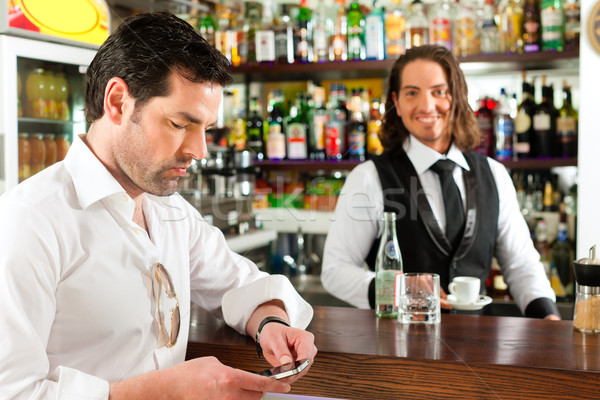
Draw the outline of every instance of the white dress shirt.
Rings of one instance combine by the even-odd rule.
[[[368,297],[368,287],[375,274],[366,268],[364,262],[374,241],[381,233],[384,206],[382,187],[374,162],[368,161],[354,168],[348,176],[340,194],[325,244],[321,277],[324,287],[337,297],[359,308],[370,308]],[[534,247],[527,225],[520,211],[512,181],[504,166],[495,160],[487,158],[497,187],[499,199],[499,213],[494,255],[500,264],[502,273],[516,303],[523,313],[529,303],[536,298],[545,297],[555,300],[555,296],[546,276],[539,254]],[[466,200],[462,169],[469,170],[465,157],[456,146],[452,145],[446,157],[410,136],[404,143],[403,147],[416,171],[433,213],[439,224],[441,231],[445,232],[446,219],[439,175],[429,169],[438,159],[447,158],[458,164],[452,173],[459,189],[465,206]]]
[[[287,278],[260,272],[254,263],[230,251],[221,232],[206,223],[193,207],[177,194],[167,197],[145,196],[143,206],[149,234],[133,222],[134,202],[83,142],[77,137],[65,160],[34,176],[0,198],[0,399],[108,399],[109,383],[184,362],[187,345],[191,301],[220,317],[239,332],[244,334],[247,321],[257,306],[271,299],[283,299],[293,326],[304,329],[312,318],[312,308],[295,291]],[[163,263],[172,278],[181,310],[181,328],[176,345],[170,348],[163,345],[158,334],[156,288],[151,267],[157,262]],[[161,308],[168,321],[174,302],[162,295]]]

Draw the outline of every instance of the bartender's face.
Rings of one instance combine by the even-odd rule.
[[[440,65],[432,61],[419,59],[406,64],[401,74],[401,86],[393,98],[397,114],[402,120],[409,133],[423,143],[441,153],[445,153],[450,146],[451,136],[448,130],[448,125],[451,103],[451,97],[445,72]]]
[[[178,179],[185,174],[193,159],[203,159],[207,153],[205,131],[217,122],[217,113],[221,98],[222,87],[208,83],[193,83],[177,74],[172,73],[170,79],[170,88],[169,95],[151,98],[144,106],[133,111],[125,124],[114,150],[118,166],[130,182],[128,191],[136,193],[141,191],[161,196],[173,194],[177,188]]]

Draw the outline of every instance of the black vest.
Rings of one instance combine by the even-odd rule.
[[[440,274],[440,285],[447,291],[448,283],[456,276],[475,276],[482,280],[482,292],[485,287],[485,281],[489,275],[495,245],[499,207],[498,191],[486,157],[475,153],[464,153],[471,171],[462,171],[467,195],[466,221],[463,236],[457,249],[453,249],[434,217],[413,165],[402,148],[398,147],[372,159],[378,172],[383,191],[384,211],[397,212],[397,234],[403,260],[404,272],[430,272]],[[373,244],[366,261],[370,269],[374,271],[376,255],[380,239],[378,238]]]

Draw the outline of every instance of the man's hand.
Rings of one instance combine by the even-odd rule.
[[[260,335],[260,344],[263,350],[263,355],[268,362],[273,366],[277,366],[290,363],[296,360],[307,359],[311,360],[309,366],[299,374],[283,380],[290,384],[306,374],[312,364],[317,353],[317,349],[314,343],[314,335],[307,331],[295,328],[291,328],[281,324],[275,323],[269,323],[264,326]]]
[[[118,382],[111,383],[109,400],[128,399],[166,399],[223,400],[260,400],[266,392],[284,393],[290,391],[290,384],[249,372],[225,366],[213,357],[204,357],[190,360],[167,369],[156,371]]]

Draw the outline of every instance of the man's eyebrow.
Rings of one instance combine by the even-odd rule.
[[[400,90],[409,90],[407,89],[421,90],[421,88],[417,86],[413,85],[405,85],[407,86],[403,86]],[[446,83],[441,83],[432,86],[428,89],[432,89],[444,87],[448,87],[448,84]]]
[[[197,124],[201,124],[202,121],[190,114],[186,112],[176,112],[175,115],[186,119],[192,123]]]

